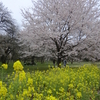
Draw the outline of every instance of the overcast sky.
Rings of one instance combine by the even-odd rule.
[[[24,8],[28,8],[32,6],[32,4],[31,0],[0,0],[0,2],[2,2],[4,6],[8,8],[8,10],[12,12],[12,16],[15,20],[16,18],[17,23],[20,25],[21,25],[21,21],[23,17],[22,17],[20,9]]]

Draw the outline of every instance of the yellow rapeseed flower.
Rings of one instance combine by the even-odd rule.
[[[4,86],[0,88],[0,95],[1,95],[5,97],[5,96],[7,92],[6,86],[5,88]]]
[[[77,98],[81,98],[82,96],[81,92],[77,92],[77,95],[76,93]]]
[[[0,81],[0,89],[2,86],[2,81]]]
[[[10,98],[12,100],[14,99],[14,97],[11,93]]]
[[[24,98],[22,96],[20,100],[24,100]]]
[[[60,62],[59,67],[61,67],[61,63]]]
[[[46,100],[58,100],[56,98],[51,95],[51,96],[46,97]]]
[[[32,78],[28,78],[27,85],[33,85],[33,79]]]
[[[22,70],[19,74],[19,81],[24,81],[22,80],[26,79],[26,73],[23,71]]]
[[[70,92],[67,92],[66,95],[68,98],[70,96]]]
[[[64,92],[64,88],[62,87],[60,87],[59,90],[60,92]]]
[[[5,69],[9,68],[8,67],[8,66],[9,65],[5,64],[0,65]]]
[[[22,71],[23,69],[23,67],[20,61],[19,60],[15,62],[13,66],[14,70],[17,71]]]
[[[28,92],[27,89],[23,89],[23,96],[27,95]]]
[[[47,92],[48,94],[52,94],[52,90],[50,88]]]
[[[69,84],[68,86],[70,90],[71,89],[74,87],[73,84]]]

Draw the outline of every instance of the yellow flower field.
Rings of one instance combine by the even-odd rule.
[[[22,64],[21,65],[20,61],[18,61],[14,63],[13,68],[14,68],[14,72],[10,75],[7,76],[5,81],[1,80],[4,78],[0,78],[0,100],[100,100],[99,98],[100,86],[100,70],[96,67],[98,66],[90,65],[85,65],[76,69],[69,68],[67,65],[66,68],[52,68],[46,71],[36,71],[31,73],[29,72],[24,72]],[[5,69],[8,67],[4,67]]]

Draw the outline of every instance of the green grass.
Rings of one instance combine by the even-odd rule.
[[[49,70],[48,65],[53,66],[53,63],[49,61],[44,63],[37,62],[36,65],[24,65],[23,61],[22,64],[24,66],[24,70],[25,72],[29,71],[32,72],[30,71],[40,70],[38,71],[48,70],[48,68]],[[70,67],[75,68],[83,66],[85,64],[94,64],[98,66],[99,69],[100,67],[100,62],[90,63],[92,62],[75,62],[72,64],[69,62],[66,64]],[[14,71],[13,68],[13,63],[15,62],[10,62],[8,65],[8,69],[5,71],[3,72],[6,72],[8,74],[12,73]],[[1,67],[1,62],[0,65]],[[62,65],[63,67],[63,62]],[[56,66],[57,66],[57,65],[56,64]]]
[[[22,64],[24,66],[24,70],[25,72],[29,71],[32,72],[30,71],[41,70],[39,71],[47,70],[48,69],[48,65],[52,65],[52,62],[46,62],[41,64],[40,62],[37,62],[36,65],[24,65],[23,61]],[[3,72],[6,72],[8,74],[13,72],[14,71],[13,67],[13,63],[15,62],[10,62],[8,65],[8,69]],[[0,67],[2,65],[0,62]],[[0,71],[1,73],[1,69]]]
[[[99,67],[100,66],[100,62],[94,62],[96,63],[90,62],[75,62],[72,64],[69,62],[66,64],[70,66],[68,67],[80,67],[84,65],[85,64],[90,64],[88,65],[93,64],[94,64],[98,66]]]

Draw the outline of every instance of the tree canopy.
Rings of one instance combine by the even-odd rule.
[[[20,35],[21,39],[22,42],[23,40],[23,46],[25,43],[26,47],[25,54],[28,55],[35,55],[40,56],[42,55],[56,58],[57,60],[58,65],[64,58],[69,58],[73,55],[74,59],[76,57],[77,59],[79,52],[79,51],[83,51],[85,48],[90,49],[89,46],[90,44],[98,46],[96,45],[97,41],[99,44],[99,40],[100,34],[99,36],[100,31],[99,27],[100,23],[99,19],[100,12],[98,0],[53,0],[38,0],[36,1],[32,1],[33,5],[33,7],[28,9],[24,9],[22,10],[22,14],[24,19],[23,26],[24,27],[23,30]]]

